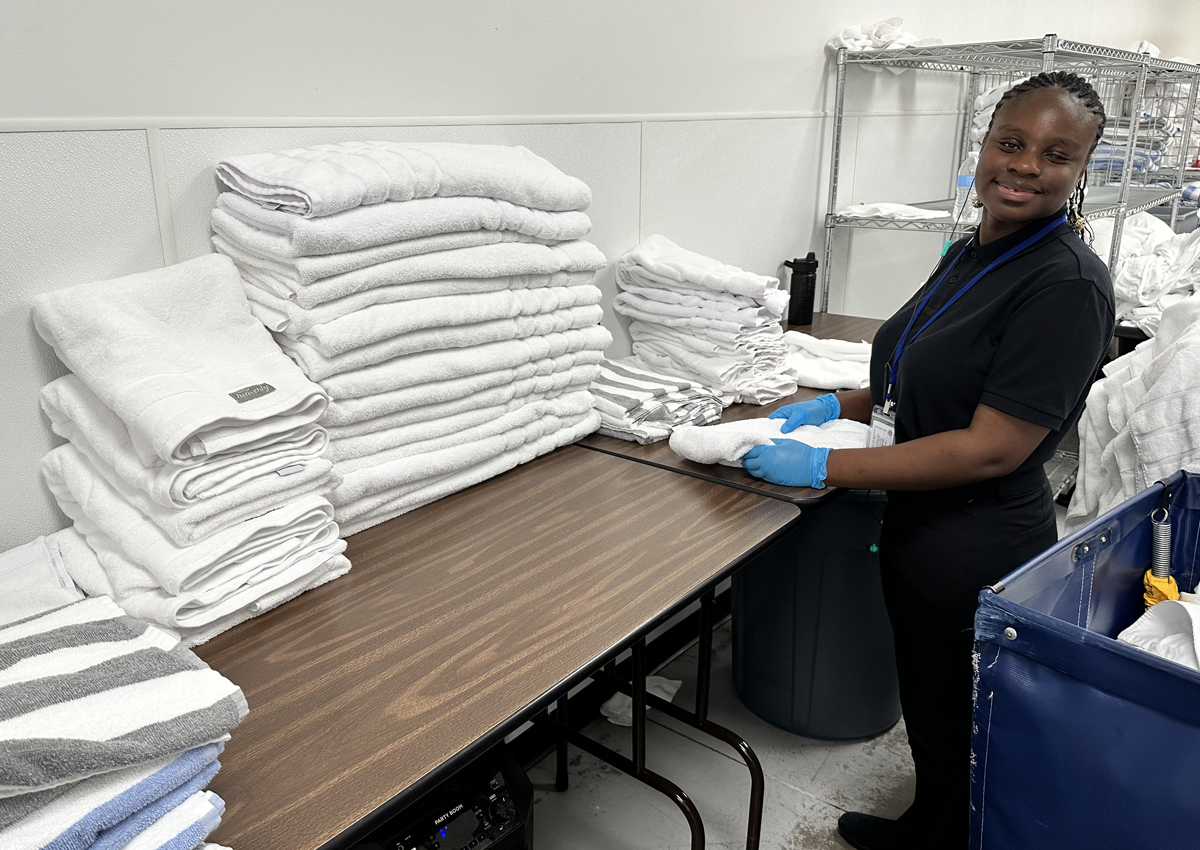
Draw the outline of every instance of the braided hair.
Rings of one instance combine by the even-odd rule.
[[[1081,76],[1065,71],[1052,71],[1039,73],[1019,83],[1004,93],[994,108],[988,128],[989,134],[996,116],[1004,105],[1035,91],[1047,89],[1058,89],[1075,97],[1096,122],[1096,134],[1088,153],[1089,159],[1101,138],[1107,122],[1107,118],[1102,101],[1092,85]],[[1068,200],[1068,222],[1081,237],[1091,236],[1087,221],[1081,213],[1087,182],[1087,170],[1085,166],[1080,182]]]

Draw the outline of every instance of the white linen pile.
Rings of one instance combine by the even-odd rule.
[[[227,258],[211,255],[166,268],[42,294],[33,303],[34,326],[73,372],[44,386],[40,401],[55,433],[69,441],[45,455],[40,467],[53,497],[87,541],[84,553],[65,562],[73,580],[89,595],[108,595],[128,612],[174,630],[188,646],[196,644],[303,591],[345,573],[349,566],[327,496],[338,481],[326,457],[327,433],[317,422],[329,399],[279,349],[250,311],[236,268]]]
[[[776,278],[755,274],[682,248],[660,235],[653,235],[617,261],[617,281],[620,291],[614,300],[614,310],[631,318],[630,332],[634,358],[646,370],[694,381],[722,395],[725,401],[766,404],[796,392],[797,386],[783,369],[787,351],[780,319],[786,313],[788,297]]]
[[[699,463],[738,466],[743,455],[756,446],[771,444],[775,440],[793,440],[817,447],[840,449],[866,447],[869,429],[865,424],[845,419],[836,419],[819,426],[806,425],[800,426],[788,433],[781,432],[786,419],[757,418],[705,426],[683,426],[676,429],[670,438],[669,447],[683,458]]]
[[[1012,80],[999,83],[986,90],[976,97],[972,105],[972,122],[968,132],[972,151],[981,151],[982,141],[990,125],[995,108],[1004,94],[1020,81]]]
[[[883,202],[877,203],[857,204],[846,207],[838,211],[839,216],[855,218],[880,218],[896,220],[918,220],[947,218],[951,216],[950,211],[926,209],[904,204]]]
[[[195,848],[219,825],[225,802],[205,788],[221,766],[217,760],[230,733],[248,713],[243,692],[181,645],[176,637],[127,615],[111,600],[100,596],[53,607],[0,627],[0,800],[0,845],[7,850],[142,848]],[[64,559],[70,563],[72,529],[48,537],[51,547],[62,544]]]
[[[331,399],[323,419],[331,442],[327,453],[341,481],[330,497],[343,532],[355,533],[497,474],[594,431],[601,422],[587,391],[612,336],[602,326],[601,292],[592,281],[607,259],[583,237],[590,231],[588,186],[524,148],[476,145],[348,142],[277,153],[233,157],[217,165],[217,174],[232,191],[220,194],[211,218],[214,249],[236,262],[254,315],[272,332],[278,344]]]
[[[1174,235],[1165,223],[1158,222],[1167,232],[1157,231],[1136,256],[1131,256],[1119,265],[1113,283],[1116,300],[1116,314],[1119,321],[1132,322],[1150,336],[1155,333],[1165,309],[1188,298],[1200,283],[1200,231]],[[1122,237],[1122,251],[1126,240]]]
[[[1066,518],[1068,531],[1076,530],[1161,479],[1181,469],[1200,469],[1200,294],[1194,294],[1164,311],[1157,335],[1103,368],[1105,377],[1092,385],[1079,424],[1080,452],[1078,478]]]
[[[646,444],[666,439],[675,427],[686,424],[703,425],[718,421],[725,406],[717,394],[695,382],[663,375],[640,368],[632,357],[602,361],[600,373],[589,388],[601,421],[599,433],[630,441]]]
[[[853,52],[863,51],[899,49],[914,46],[918,47],[938,45],[943,43],[939,38],[921,38],[902,29],[904,21],[902,17],[893,17],[869,25],[859,24],[853,25],[840,32],[826,43],[826,48],[832,52],[844,47]],[[896,75],[903,73],[907,68],[887,66],[887,70]],[[879,73],[882,66],[859,65],[867,70]]]
[[[788,331],[783,336],[788,352],[785,362],[785,369],[800,387],[831,390],[865,388],[870,384],[869,371],[872,347],[870,343],[863,341],[856,342],[836,339],[822,339],[796,331]]]

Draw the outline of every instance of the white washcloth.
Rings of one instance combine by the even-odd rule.
[[[1200,605],[1191,594],[1187,594],[1193,601],[1173,600],[1161,601],[1150,608],[1140,618],[1118,635],[1117,639],[1194,670],[1200,671]]]
[[[857,389],[870,386],[869,368],[871,353],[871,343],[816,338],[796,331],[789,331],[783,335],[790,351],[783,367],[799,386],[819,389]]]
[[[348,351],[328,358],[306,343],[276,335],[276,340],[282,349],[297,362],[311,379],[322,382],[331,376],[376,365],[396,357],[440,349],[463,348],[508,340],[521,339],[583,329],[601,323],[604,309],[598,304],[470,324],[420,330]]]
[[[433,382],[443,382],[481,373],[516,367],[534,361],[587,351],[601,353],[612,341],[611,333],[601,326],[596,325],[577,330],[456,349],[435,350],[397,357],[374,366],[329,377],[323,382],[331,398],[338,401],[383,393]]]
[[[178,546],[156,525],[122,499],[119,493],[88,467],[86,459],[74,454],[53,452],[43,467],[48,485],[58,504],[72,520],[87,519],[118,546],[126,558],[138,566],[135,587],[160,587],[172,594],[207,591],[225,583],[231,576],[286,565],[308,543],[323,547],[338,537],[338,529],[332,521],[332,506],[321,496],[307,495],[209,536],[191,546]]]
[[[400,485],[338,506],[339,521],[345,534],[353,534],[456,492],[484,481],[564,445],[572,443],[595,431],[599,424],[599,415],[594,411],[574,424],[566,423],[560,429],[493,456],[474,466],[464,468],[421,482],[420,486]]]
[[[576,387],[588,386],[599,366],[593,365],[570,368],[565,371],[513,380],[457,398],[399,410],[370,419],[347,424],[329,426],[331,451],[344,441],[387,430],[443,419],[467,412],[504,405],[517,398],[542,395],[548,397]]]
[[[818,426],[802,425],[786,435],[780,429],[787,420],[761,418],[703,426],[681,426],[671,435],[669,446],[680,456],[698,463],[740,466],[740,458],[753,447],[771,444],[773,439],[792,439],[812,446],[838,449],[866,447],[869,427],[861,423],[840,419]]]
[[[218,827],[225,810],[225,802],[212,791],[198,791],[185,800],[180,805],[166,813],[160,819],[138,834],[125,846],[125,850],[182,850],[186,848],[194,848]]]
[[[549,243],[582,239],[591,230],[591,221],[582,211],[553,212],[533,209],[486,197],[427,198],[357,207],[341,213],[312,219],[266,208],[234,192],[222,192],[217,199],[217,210],[250,229],[234,228],[222,217],[222,229],[242,242],[249,249],[270,257],[297,258],[331,255],[353,256],[355,252],[377,247],[397,245],[454,234],[496,232]]]
[[[218,236],[213,236],[214,245],[246,269],[262,273],[278,286],[288,290],[288,295],[301,307],[311,308],[319,304],[377,288],[433,281],[481,279],[574,272],[595,271],[607,265],[603,253],[591,243],[581,240],[550,245],[527,243],[505,243],[461,248],[396,259],[326,278],[304,285],[287,276],[279,266],[241,251]],[[384,293],[387,297],[376,295],[382,300],[401,300],[397,295]]]
[[[212,535],[308,495],[325,495],[336,485],[337,479],[330,462],[323,458],[308,463],[301,469],[285,476],[275,475],[275,481],[264,478],[233,491],[180,509],[165,508],[124,482],[85,443],[67,443],[52,450],[41,460],[41,470],[48,483],[78,475],[78,483],[71,488],[75,493],[111,492],[100,485],[106,484],[115,496],[115,504],[122,503],[153,522],[177,547],[190,546]]]
[[[726,292],[763,299],[770,293],[780,290],[777,278],[752,273],[682,248],[661,235],[652,235],[617,261],[617,281],[620,286],[626,281],[650,285],[661,284],[669,285],[687,284],[699,289]]]
[[[277,152],[236,156],[218,163],[216,175],[232,189],[268,208],[279,209],[309,217],[326,216],[363,205],[422,198],[466,196],[493,198],[532,208],[555,211],[587,209],[592,195],[585,183],[567,175],[526,148],[448,143],[347,142]]]
[[[280,350],[251,314],[235,267],[227,258],[209,255],[162,269],[40,294],[34,299],[33,316],[38,333],[95,394],[126,423],[143,460],[179,461],[218,454],[315,421],[324,410],[326,398]]]
[[[882,218],[900,220],[916,220],[949,218],[951,214],[947,211],[930,210],[897,203],[855,204],[838,211],[838,215],[848,217]]]
[[[263,479],[278,481],[280,471],[295,470],[321,457],[325,450],[327,439],[324,429],[314,423],[301,426],[291,433],[269,436],[265,445],[255,447],[243,446],[239,451],[183,462],[165,462],[155,457],[150,465],[144,464],[137,454],[127,427],[75,375],[69,374],[42,387],[41,403],[55,433],[94,453],[130,486],[144,493],[157,504],[171,508],[182,508],[204,499],[216,497]]]
[[[58,545],[42,535],[32,541],[0,553],[0,625],[26,618],[80,599],[83,595],[76,587],[65,567]]]

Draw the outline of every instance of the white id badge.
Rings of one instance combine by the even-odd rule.
[[[895,441],[895,416],[891,413],[885,413],[881,406],[877,405],[873,407],[867,446],[872,447],[884,447],[893,445]]]

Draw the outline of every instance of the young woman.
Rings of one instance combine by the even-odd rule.
[[[1057,541],[1053,502],[1043,465],[1079,417],[1089,385],[1115,329],[1113,291],[1106,266],[1080,239],[1086,225],[1080,213],[1087,163],[1107,120],[1097,94],[1085,80],[1068,72],[1042,73],[1012,88],[998,103],[982,148],[974,182],[983,217],[976,233],[952,245],[920,291],[881,327],[874,340],[870,387],[782,407],[771,416],[787,419],[783,431],[840,417],[872,424],[872,449],[818,450],[792,440],[754,449],[742,459],[750,474],[784,485],[887,489],[888,503],[881,538],[881,565],[885,594],[894,631],[902,707],[916,770],[916,800],[898,821],[848,811],[839,821],[839,832],[851,846],[865,850],[965,848],[968,843],[973,619],[978,591]]]

